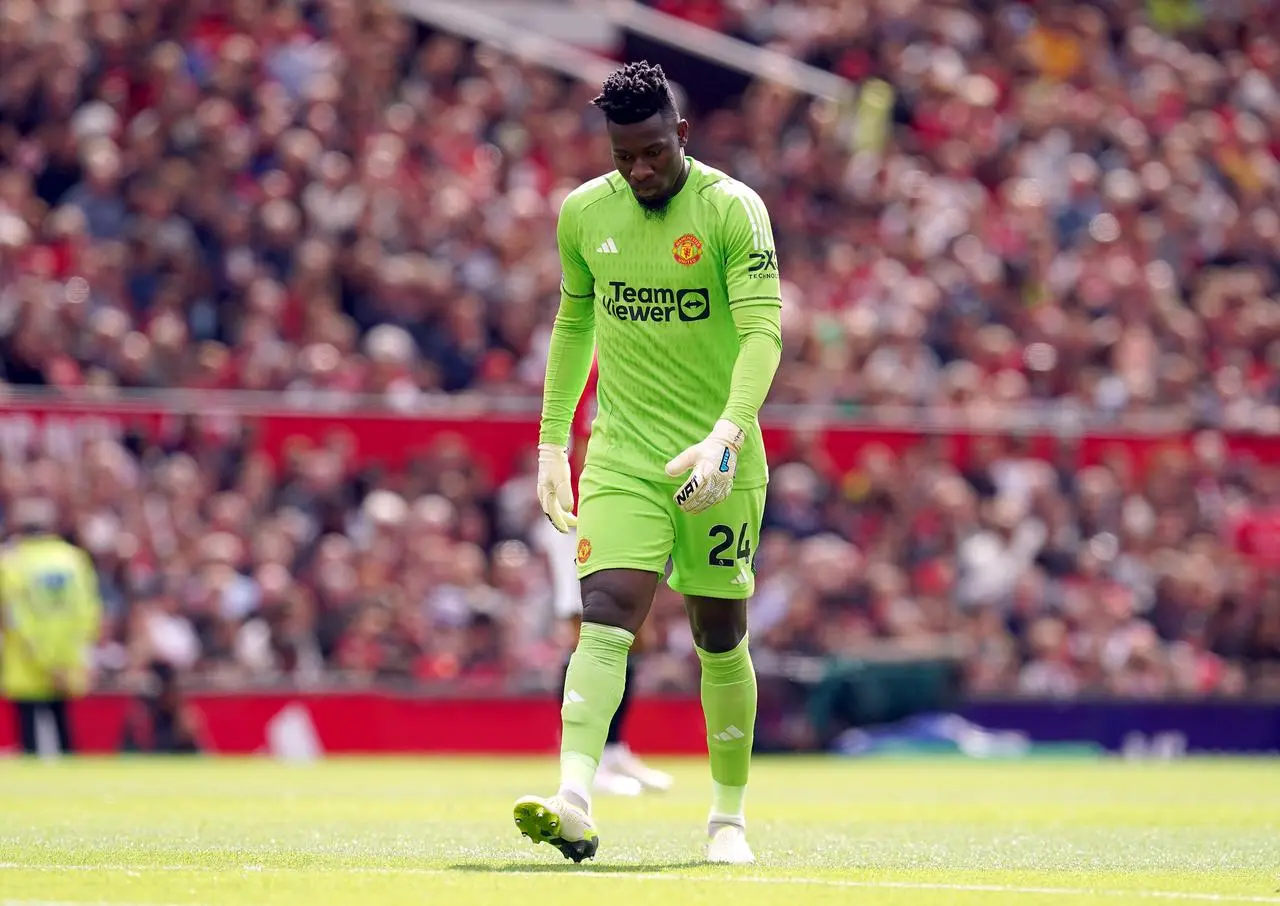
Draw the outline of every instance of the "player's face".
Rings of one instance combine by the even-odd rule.
[[[682,177],[684,169],[684,149],[689,124],[684,120],[674,122],[658,113],[646,120],[630,125],[607,124],[615,167],[627,182],[639,203],[649,208],[661,208],[672,197]]]

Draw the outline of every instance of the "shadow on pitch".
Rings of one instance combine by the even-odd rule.
[[[577,865],[567,861],[556,863],[529,863],[525,862],[497,864],[461,863],[448,866],[448,870],[466,873],[488,874],[493,873],[525,874],[534,873],[562,873],[567,872],[613,874],[635,874],[654,873],[706,866],[705,861],[692,860],[688,861],[657,863],[630,863],[593,865],[586,863]]]

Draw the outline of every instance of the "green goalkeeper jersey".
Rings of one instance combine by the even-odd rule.
[[[770,219],[760,197],[743,183],[690,157],[687,182],[659,215],[645,210],[616,171],[585,183],[565,199],[556,228],[562,268],[562,296],[549,352],[540,441],[563,445],[589,372],[593,346],[598,360],[597,410],[588,447],[588,463],[650,480],[667,480],[665,464],[684,449],[706,437],[718,418],[727,418],[746,432],[734,484],[749,488],[767,483],[768,473],[757,417],[780,358],[780,279]]]

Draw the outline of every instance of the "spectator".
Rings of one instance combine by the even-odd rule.
[[[0,603],[3,607],[3,648],[0,663],[0,686],[6,699],[14,704],[18,725],[18,737],[24,753],[31,755],[38,752],[38,727],[41,716],[53,722],[59,752],[75,753],[68,714],[69,703],[89,691],[92,680],[86,665],[86,655],[99,636],[102,606],[95,571],[86,553],[53,534],[57,516],[56,504],[44,497],[30,497],[16,502],[12,510],[13,545],[0,558]]]

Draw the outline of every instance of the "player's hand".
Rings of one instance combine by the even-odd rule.
[[[537,489],[538,498],[543,511],[558,531],[566,533],[577,524],[577,517],[572,513],[574,503],[570,469],[566,450],[560,446],[545,443],[539,445]]]
[[[673,478],[692,471],[673,497],[676,503],[685,513],[698,514],[727,498],[731,491],[737,465],[738,454],[745,437],[743,430],[729,421],[722,419],[717,421],[710,435],[702,441],[684,450],[666,465],[666,473]]]

